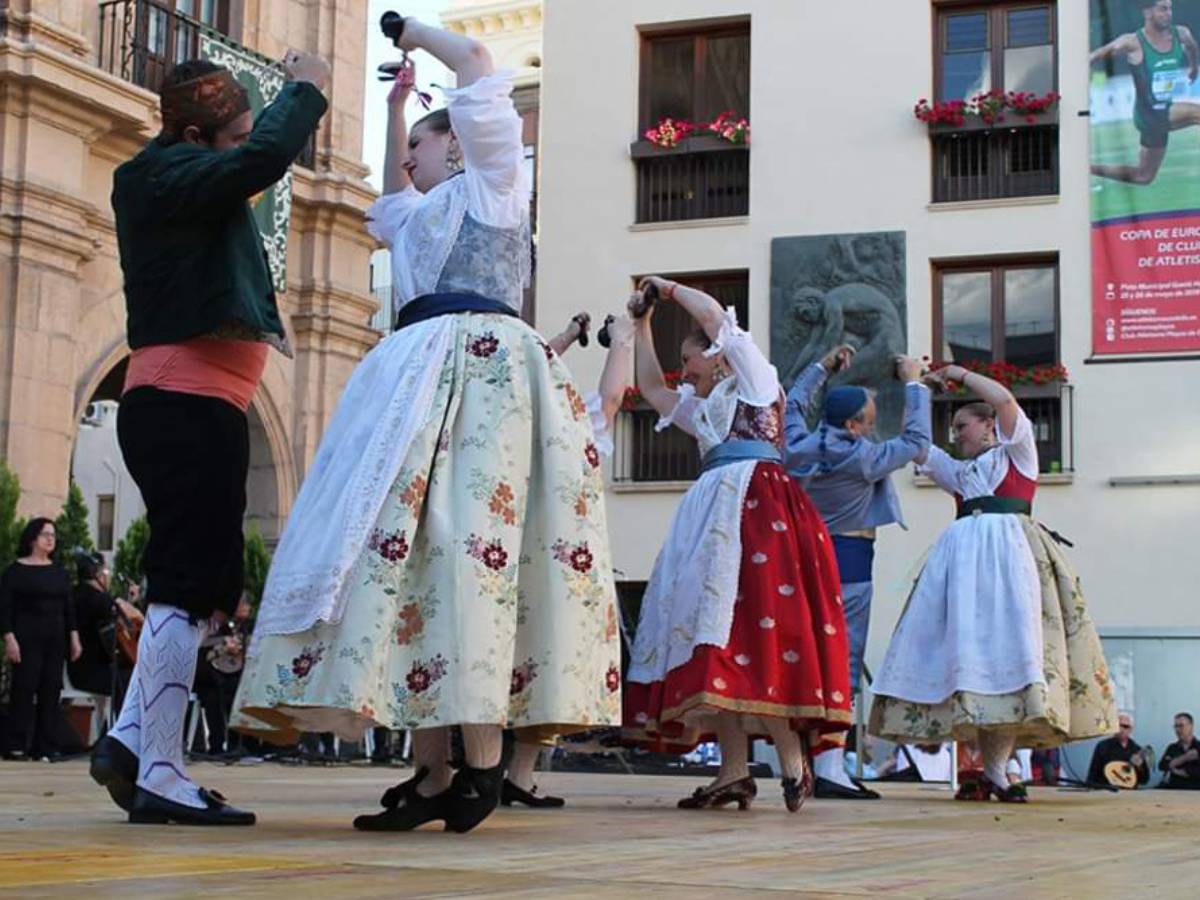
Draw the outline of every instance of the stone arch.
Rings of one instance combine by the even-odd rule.
[[[269,367],[247,413],[250,436],[250,469],[248,477],[246,521],[257,527],[269,545],[274,545],[278,539],[298,488],[298,479],[280,399],[286,396],[286,385],[277,370]]]

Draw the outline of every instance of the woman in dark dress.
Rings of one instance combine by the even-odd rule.
[[[35,517],[24,529],[19,541],[18,558],[0,577],[0,632],[4,639],[6,657],[13,666],[11,701],[11,725],[4,749],[7,758],[22,757],[29,745],[32,726],[32,756],[37,759],[56,753],[53,737],[63,681],[64,661],[79,659],[81,647],[75,620],[70,583],[66,573],[51,557],[57,544],[53,520]],[[34,720],[35,698],[37,711],[36,724]]]

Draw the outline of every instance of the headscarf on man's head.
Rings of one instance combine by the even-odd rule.
[[[841,386],[832,389],[827,392],[825,400],[825,421],[830,425],[836,427],[843,427],[846,421],[855,417],[866,405],[870,395],[865,388],[857,386]]]
[[[177,140],[181,139],[186,128],[193,125],[207,134],[226,125],[251,108],[247,92],[236,80],[229,70],[222,68],[176,84],[166,85],[160,90],[160,105],[163,123],[163,134]]]

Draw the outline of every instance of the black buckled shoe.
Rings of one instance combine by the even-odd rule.
[[[513,783],[506,777],[503,782],[500,800],[501,805],[508,807],[515,803],[519,803],[532,808],[561,808],[566,804],[563,798],[548,795],[536,796],[537,790],[535,785],[531,791],[525,791]]]
[[[875,800],[880,799],[880,795],[875,791],[857,783],[854,787],[847,787],[829,779],[818,776],[815,781],[814,796],[819,799],[868,800]]]
[[[124,811],[130,812],[133,808],[139,765],[138,757],[119,740],[110,735],[106,735],[97,742],[93,748],[90,763],[90,775],[95,782],[107,789],[114,803]]]
[[[203,808],[197,808],[178,803],[151,793],[138,786],[135,792],[132,808],[129,814],[129,822],[136,824],[166,824],[171,822],[182,825],[213,826],[236,825],[242,826],[256,824],[256,814],[230,806],[220,793],[199,787],[199,797],[207,805]]]
[[[385,808],[383,813],[361,815],[355,818],[353,824],[355,829],[365,831],[408,831],[428,822],[438,820],[446,821],[449,808],[449,799],[452,788],[431,797],[426,797],[417,792],[417,787],[429,774],[429,770],[423,767],[409,780],[388,789],[381,798],[381,805]]]
[[[490,815],[497,807],[501,798],[504,767],[502,763],[488,769],[477,769],[470,766],[464,766],[456,772],[449,791],[449,809],[446,818],[446,830],[462,833],[470,831]]]

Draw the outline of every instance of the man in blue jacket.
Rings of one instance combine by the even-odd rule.
[[[831,375],[849,366],[854,349],[843,344],[800,373],[788,396],[786,416],[786,465],[791,475],[801,483],[820,512],[833,539],[841,580],[843,606],[848,630],[852,689],[858,692],[868,628],[872,590],[872,569],[876,528],[893,523],[904,524],[896,491],[890,480],[890,473],[925,455],[931,442],[930,392],[920,381],[922,363],[909,357],[896,357],[896,376],[906,383],[904,420],[900,435],[888,441],[872,440],[877,411],[872,391],[854,385],[831,389],[826,395],[822,419],[815,431],[809,432],[806,420],[823,385]],[[879,794],[850,779],[846,772],[840,734],[815,748],[816,797],[846,799],[877,799]]]

